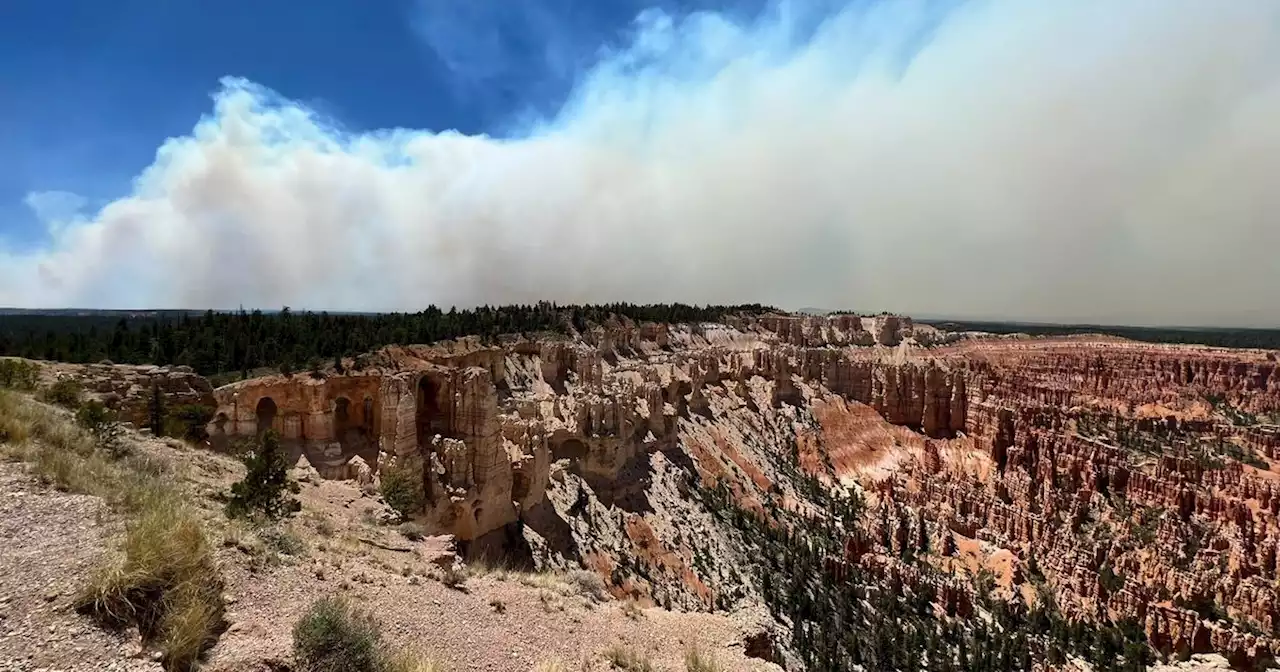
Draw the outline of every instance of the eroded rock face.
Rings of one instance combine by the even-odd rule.
[[[158,388],[164,404],[167,408],[183,405],[213,406],[215,402],[212,387],[206,379],[196,374],[187,366],[162,367],[151,365],[120,365],[108,363],[93,364],[56,364],[45,367],[48,374],[73,378],[81,383],[87,396],[101,401],[110,408],[118,411],[121,419],[141,428],[149,425],[149,410],[154,388]]]
[[[959,338],[894,316],[764,317],[700,325],[612,325],[563,340],[507,340],[495,346],[472,340],[382,350],[377,368],[322,378],[276,376],[217,389],[219,412],[211,430],[222,441],[273,427],[325,477],[372,478],[351,462],[357,457],[375,474],[387,457],[422,459],[425,509],[419,516],[430,534],[453,534],[465,549],[500,549],[542,566],[585,566],[603,576],[616,596],[700,610],[751,603],[756,589],[737,569],[751,561],[705,507],[696,490],[720,485],[747,511],[813,507],[801,478],[862,491],[867,504],[863,529],[851,531],[844,559],[893,584],[929,583],[945,614],[973,613],[970,575],[988,567],[1010,599],[1030,599],[1047,589],[1068,617],[1093,620],[1134,619],[1160,651],[1185,654],[1214,651],[1236,661],[1260,661],[1280,649],[1277,549],[1280,544],[1280,429],[1262,421],[1280,409],[1280,378],[1268,353],[1138,344],[1112,338]],[[898,560],[905,545],[935,548],[919,560],[955,577],[944,579]]]

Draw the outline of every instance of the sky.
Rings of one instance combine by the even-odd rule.
[[[1273,0],[703,0],[413,0],[285,2],[281,0],[10,0],[0,5],[0,307],[394,309],[521,302],[747,302],[980,318],[1169,325],[1280,326],[1280,3]]]

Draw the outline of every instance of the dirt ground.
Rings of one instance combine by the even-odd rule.
[[[559,661],[568,670],[610,670],[603,652],[617,644],[648,655],[658,670],[683,670],[685,651],[693,645],[713,654],[726,670],[777,670],[781,668],[743,655],[748,618],[731,615],[671,612],[656,608],[643,609],[605,597],[598,601],[566,577],[469,568],[464,585],[445,586],[442,567],[453,562],[446,540],[430,537],[410,540],[385,518],[385,506],[350,483],[307,477],[300,494],[303,512],[273,532],[227,522],[215,495],[239,477],[240,464],[230,458],[155,439],[139,439],[143,448],[184,465],[190,488],[206,512],[208,535],[218,549],[218,563],[225,580],[228,628],[207,656],[203,669],[223,672],[289,669],[292,625],[314,599],[333,594],[343,594],[378,616],[388,643],[425,652],[452,671],[528,671],[541,661]],[[0,471],[0,643],[0,670],[82,670],[157,671],[161,668],[139,642],[136,632],[108,633],[69,607],[71,598],[123,532],[123,523],[96,497],[59,493],[36,483],[21,464],[2,463]]]

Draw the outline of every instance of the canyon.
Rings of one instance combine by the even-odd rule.
[[[947,612],[974,610],[975,579],[986,577],[998,599],[1031,602],[1049,595],[1069,620],[1138,623],[1152,648],[1170,660],[1213,651],[1243,670],[1271,664],[1280,649],[1280,425],[1280,383],[1273,351],[1142,344],[1104,336],[1028,337],[946,333],[901,317],[755,315],[699,324],[635,323],[621,318],[569,336],[469,338],[423,346],[394,345],[313,373],[250,379],[216,389],[210,443],[219,451],[273,428],[298,461],[328,479],[354,479],[372,491],[386,472],[409,470],[423,503],[410,515],[431,534],[451,536],[462,556],[496,558],[543,568],[586,567],[600,575],[615,596],[683,610],[732,610],[760,602],[759,587],[746,569],[756,560],[697,493],[717,487],[740,509],[773,521],[778,509],[823,518],[811,487],[856,498],[863,506],[841,556],[828,559],[900,581],[930,582]],[[931,548],[904,561],[906,546]],[[764,649],[786,649],[782,632]]]
[[[240,466],[235,459],[274,434],[303,487],[304,515],[280,528],[312,535],[314,577],[301,565],[270,578],[246,564],[235,586],[270,623],[284,617],[273,596],[281,586],[322,592],[328,567],[357,563],[344,587],[410,554],[420,565],[379,579],[415,592],[417,572],[445,581],[460,567],[500,567],[541,576],[591,576],[613,603],[688,617],[716,632],[739,631],[733,655],[771,669],[1031,669],[1028,655],[1047,670],[1139,669],[1158,662],[1184,670],[1210,658],[1240,670],[1270,670],[1280,654],[1280,390],[1275,351],[1141,343],[1104,335],[1041,336],[946,332],[896,315],[798,315],[742,309],[702,322],[662,323],[625,318],[565,320],[563,329],[532,334],[472,336],[422,345],[397,344],[293,371],[253,376],[219,387],[186,366],[38,363],[40,397],[69,380],[173,459],[193,465],[200,502],[216,512]],[[244,634],[231,636],[219,650],[259,651]],[[160,412],[166,408],[165,437],[146,437]],[[228,568],[244,565],[234,545],[221,550]],[[369,543],[395,560],[368,560]],[[498,581],[484,589],[501,596],[512,588]]]

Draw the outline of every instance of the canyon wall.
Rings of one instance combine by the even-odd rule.
[[[962,580],[939,580],[897,559],[903,544],[928,537],[950,554],[934,553],[920,561],[947,572],[993,571],[1008,599],[1032,599],[1046,590],[1070,618],[1137,621],[1157,649],[1171,654],[1216,651],[1243,663],[1265,659],[1280,649],[1277,547],[1280,543],[1280,429],[1268,422],[1280,407],[1274,352],[1138,344],[1109,337],[965,338],[885,316],[767,316],[696,325],[625,324],[593,329],[574,338],[457,342],[384,348],[366,370],[250,380],[216,390],[215,444],[275,429],[291,448],[331,479],[417,460],[422,463],[423,526],[479,547],[518,550],[540,565],[584,565],[600,573],[618,595],[697,608],[724,608],[751,597],[752,586],[733,569],[735,549],[691,492],[722,484],[746,510],[811,507],[800,476],[861,492],[867,503],[864,529],[852,534],[843,559],[898,581],[933,580],[948,613],[974,608]]]

